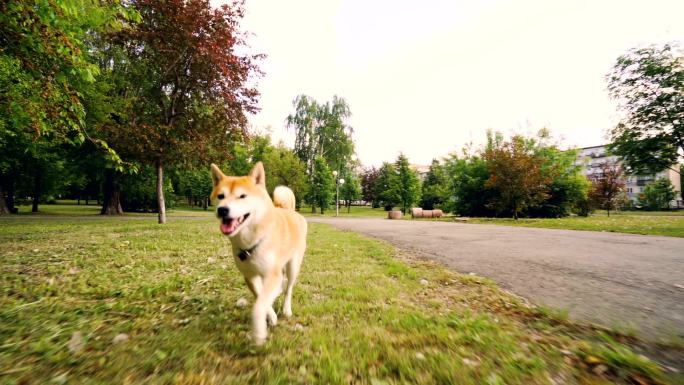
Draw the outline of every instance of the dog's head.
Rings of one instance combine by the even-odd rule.
[[[262,216],[272,203],[265,186],[265,174],[262,162],[258,162],[247,176],[226,176],[215,164],[211,164],[211,170],[213,182],[213,189],[211,197],[217,208],[217,216],[221,222],[220,229],[223,234],[230,236],[238,234],[240,230]]]

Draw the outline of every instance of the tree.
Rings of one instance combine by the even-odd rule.
[[[658,180],[646,186],[643,193],[639,197],[639,203],[649,210],[670,209],[670,202],[675,199],[676,195],[674,187],[669,179],[665,178],[659,178]]]
[[[308,196],[308,200],[312,205],[312,212],[315,213],[314,209],[316,206],[320,207],[321,215],[328,208],[332,199],[333,199],[335,184],[332,173],[324,158],[319,156],[315,160],[313,177]]]
[[[349,165],[355,150],[352,138],[353,130],[345,121],[351,116],[350,108],[344,99],[336,96],[329,102],[322,104],[307,95],[298,95],[293,102],[295,112],[287,117],[287,126],[295,130],[295,140],[294,151],[302,162],[306,164],[311,186],[315,186],[312,180],[315,172],[316,157],[322,157],[326,162],[329,168],[341,174]],[[312,212],[315,212],[315,203],[312,203]]]
[[[20,173],[21,162],[19,158],[27,156],[36,164],[41,162],[42,151],[33,151],[39,148],[53,148],[64,143],[81,144],[88,138],[85,127],[84,95],[93,87],[99,72],[87,43],[93,35],[118,30],[125,22],[137,19],[135,11],[122,5],[117,1],[87,2],[76,0],[53,1],[37,0],[11,0],[0,3],[0,86],[2,93],[0,100],[0,164],[0,214],[14,211],[13,204],[8,205],[6,199],[12,200],[14,185]],[[97,141],[100,146],[107,148],[106,143]],[[5,198],[5,189],[10,193]]]
[[[351,209],[352,202],[361,198],[361,187],[358,176],[357,176],[351,172],[347,172],[343,175],[343,179],[345,180],[344,184],[340,188],[340,196],[344,201],[349,213]]]
[[[522,136],[514,136],[507,142],[491,141],[484,155],[490,175],[485,185],[498,191],[498,198],[490,203],[498,213],[510,213],[514,219],[518,219],[520,213],[528,208],[539,204],[548,198],[548,185],[551,179],[542,172],[542,160],[529,151]]]
[[[372,208],[376,208],[380,207],[379,198],[375,187],[377,179],[379,175],[379,170],[372,166],[363,171],[361,175],[361,184],[362,198],[367,202],[371,203]]]
[[[375,179],[374,192],[381,206],[383,206],[386,211],[390,211],[395,206],[401,203],[401,198],[398,194],[399,189],[397,188],[398,180],[396,169],[393,164],[385,162],[383,163],[378,171],[378,177]]]
[[[308,179],[306,173],[306,165],[289,149],[281,144],[275,147],[270,147],[264,151],[262,160],[265,168],[267,189],[271,194],[277,185],[283,185],[289,187],[295,193],[296,205],[299,208],[308,188]]]
[[[193,206],[200,206],[206,210],[209,204],[209,198],[213,185],[210,173],[206,172],[206,167],[187,167],[179,170],[175,170],[171,173],[171,177],[174,191],[180,195],[186,197],[188,205]]]
[[[396,160],[395,165],[397,176],[397,182],[395,185],[401,206],[402,213],[406,213],[407,209],[409,209],[420,200],[420,182],[416,173],[410,166],[408,159],[404,154],[400,154]]]
[[[624,190],[625,183],[623,178],[624,174],[621,165],[605,162],[600,165],[600,172],[594,174],[589,178],[592,184],[589,194],[589,198],[595,207],[606,210],[609,217],[610,211],[616,209],[618,205],[620,197]]]
[[[453,154],[445,161],[445,166],[447,177],[448,200],[444,206],[448,211],[465,216],[494,216],[495,210],[489,204],[498,197],[498,193],[487,185],[486,183],[490,176],[486,161],[480,156],[472,155],[465,152],[460,158],[457,154]]]
[[[229,157],[225,150],[233,132],[243,132],[247,122],[245,113],[256,112],[257,89],[250,87],[250,79],[259,72],[254,61],[262,56],[238,54],[245,51],[244,35],[239,29],[239,22],[244,15],[243,2],[236,1],[216,9],[212,8],[208,0],[172,0],[168,1],[140,0],[133,3],[142,16],[142,22],[116,36],[127,52],[122,62],[117,64],[127,80],[118,92],[131,94],[134,101],[125,115],[123,124],[111,127],[115,131],[112,135],[119,147],[125,147],[136,159],[155,168],[157,176],[158,221],[163,224],[166,219],[163,189],[164,183],[164,167],[222,151],[219,155]]]
[[[437,208],[442,208],[448,194],[447,184],[447,180],[445,172],[445,168],[438,160],[433,159],[425,179],[422,184],[421,204],[420,204],[423,209],[431,210]]]
[[[675,45],[666,44],[662,46],[654,46],[633,49],[618,58],[611,73],[607,75],[608,87],[611,97],[618,101],[620,110],[623,116],[620,122],[610,133],[612,142],[609,148],[616,155],[621,157],[628,173],[654,174],[676,164],[680,154],[684,149],[684,55],[681,49]]]
[[[590,184],[582,171],[582,165],[577,162],[578,150],[560,150],[558,145],[550,141],[551,135],[547,129],[542,128],[535,137],[525,138],[526,146],[531,149],[533,154],[541,159],[541,173],[549,179],[547,198],[538,204],[530,207],[526,214],[535,217],[563,217],[568,215],[572,212],[577,212],[584,215],[588,215],[588,193]]]

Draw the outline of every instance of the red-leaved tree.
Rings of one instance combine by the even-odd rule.
[[[542,159],[533,153],[532,149],[526,146],[523,136],[513,136],[509,142],[492,142],[485,151],[484,155],[490,175],[485,184],[487,188],[495,189],[499,195],[489,203],[499,213],[511,213],[514,219],[518,219],[519,214],[528,208],[537,205],[548,198],[548,186],[551,180],[550,176],[542,171]]]
[[[153,165],[157,172],[158,221],[163,224],[166,220],[163,190],[164,167],[181,162],[193,162],[213,155],[226,157],[232,135],[243,133],[247,123],[246,113],[256,112],[258,93],[251,80],[261,73],[255,63],[262,56],[246,54],[245,34],[240,29],[239,23],[244,13],[244,1],[236,1],[214,9],[208,0],[137,0],[132,3],[143,18],[135,27],[123,31],[114,37],[114,44],[124,48],[124,59],[118,65],[119,71],[123,72],[120,92],[129,98],[129,110],[122,114],[125,122],[112,126],[107,135],[109,143],[121,153],[129,154],[135,160]]]
[[[600,166],[600,172],[593,174],[589,178],[592,183],[592,186],[589,193],[589,197],[594,207],[606,210],[609,217],[610,211],[617,208],[625,186],[624,178],[624,174],[621,166],[614,163],[603,162]]]

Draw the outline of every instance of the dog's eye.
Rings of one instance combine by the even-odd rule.
[[[242,194],[238,197],[241,199],[243,199],[247,197],[247,195],[246,194]]]
[[[220,194],[216,197],[220,200],[224,199],[225,195],[224,194]]]

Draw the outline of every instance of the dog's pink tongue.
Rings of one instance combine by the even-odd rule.
[[[224,234],[228,235],[230,234],[236,229],[237,225],[237,221],[233,220],[230,220],[229,223],[221,223],[220,228],[221,232]]]

